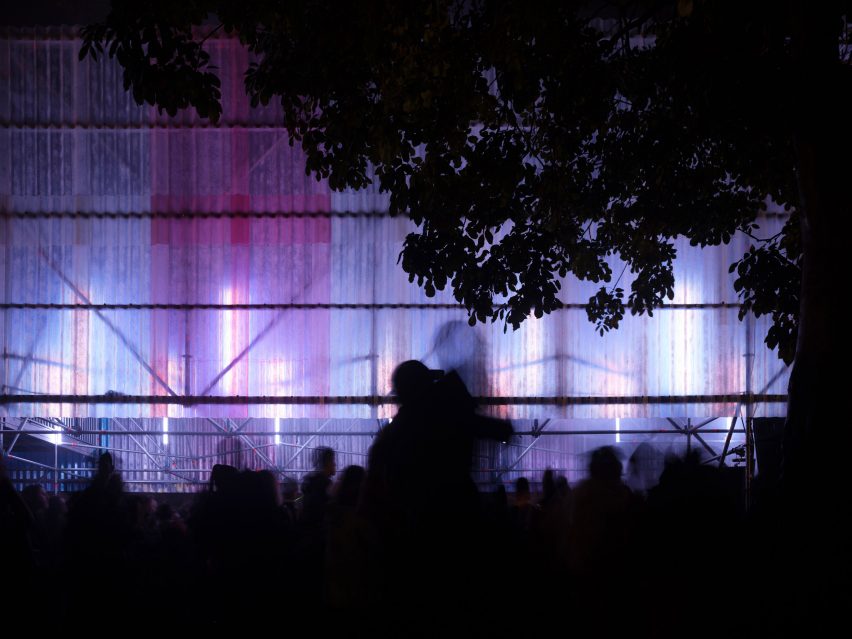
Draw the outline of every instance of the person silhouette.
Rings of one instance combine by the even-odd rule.
[[[474,445],[478,439],[508,440],[514,431],[508,422],[477,414],[475,401],[457,374],[430,370],[422,362],[410,360],[398,365],[392,376],[393,391],[400,404],[395,417],[377,436],[368,457],[367,501],[378,502],[379,526],[385,528],[386,547],[393,558],[388,564],[389,570],[413,592],[420,594],[414,600],[432,599],[447,605],[460,604],[470,591],[474,569],[472,562],[477,555],[476,540],[480,520],[479,495],[470,473]]]

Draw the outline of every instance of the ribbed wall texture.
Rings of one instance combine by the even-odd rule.
[[[430,299],[409,281],[397,262],[403,239],[413,227],[408,221],[375,214],[386,210],[387,198],[375,189],[333,194],[326,183],[305,175],[301,149],[289,145],[275,107],[250,110],[241,85],[247,56],[233,39],[211,39],[209,45],[222,74],[224,114],[219,126],[208,126],[191,111],[171,118],[135,104],[123,89],[120,69],[109,60],[77,62],[80,43],[71,29],[43,29],[0,33],[0,298],[4,304],[248,304],[315,305],[311,308],[241,309],[63,309],[5,308],[0,314],[3,349],[0,378],[5,394],[175,396],[309,396],[314,398],[388,395],[390,373],[399,362],[415,357],[436,368],[458,368],[476,396],[538,398],[530,404],[497,405],[488,410],[514,419],[597,418],[612,426],[614,418],[731,417],[737,401],[709,401],[706,396],[785,392],[787,375],[778,358],[763,345],[767,321],[739,322],[728,265],[749,246],[743,236],[726,246],[703,251],[678,242],[676,303],[698,307],[661,309],[651,317],[627,317],[619,330],[598,337],[582,308],[571,307],[507,332],[502,325],[468,327],[464,310],[442,306],[455,303],[449,291]],[[39,415],[70,417],[187,418],[194,429],[254,417],[252,430],[274,418],[305,419],[305,427],[316,428],[332,417],[338,431],[356,418],[371,420],[392,416],[393,406],[341,403],[223,405],[47,403],[12,403],[0,408],[7,417]],[[563,300],[583,304],[594,287],[566,280]],[[276,213],[267,217],[201,217],[179,220],[160,213]],[[756,415],[783,415],[783,402],[756,405]],[[600,398],[591,403],[545,402],[553,398]],[[190,451],[203,439],[172,438]],[[270,453],[277,467],[288,451],[279,447]],[[369,438],[361,438],[351,454],[364,455]],[[397,304],[429,304],[431,308],[391,308]],[[543,462],[532,453],[523,460],[539,467]],[[781,222],[767,218],[764,233]]]

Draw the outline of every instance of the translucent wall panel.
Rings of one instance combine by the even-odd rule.
[[[746,250],[749,238],[737,237],[730,245],[701,251],[679,240],[674,305],[649,317],[627,317],[617,331],[598,337],[580,307],[596,287],[566,280],[562,299],[573,306],[511,331],[499,325],[468,327],[449,290],[427,299],[396,263],[406,234],[414,229],[407,220],[385,216],[387,197],[376,187],[333,194],[325,183],[305,174],[302,150],[290,146],[276,106],[252,111],[243,93],[242,71],[248,59],[236,41],[220,38],[208,41],[223,76],[223,119],[214,127],[189,112],[171,118],[135,104],[122,87],[121,71],[110,60],[77,63],[80,42],[72,29],[6,31],[0,39],[0,298],[1,382],[7,395],[182,397],[299,397],[304,404],[171,404],[11,403],[0,409],[6,416],[44,414],[83,417],[349,419],[378,419],[392,416],[393,405],[363,398],[387,397],[392,368],[405,359],[418,358],[435,368],[458,368],[473,393],[491,399],[490,412],[516,419],[706,417],[734,414],[738,396],[749,391],[782,394],[787,384],[785,368],[763,344],[767,319],[739,322],[728,265]],[[783,402],[753,406],[759,416],[783,414]],[[73,308],[15,308],[19,305],[77,305]],[[780,221],[767,218],[763,232],[770,235]]]

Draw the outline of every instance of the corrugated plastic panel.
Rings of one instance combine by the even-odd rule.
[[[490,412],[518,420],[583,420],[730,417],[736,401],[702,401],[701,396],[784,392],[787,377],[783,365],[763,344],[767,319],[739,322],[728,265],[746,250],[749,238],[737,237],[730,245],[702,250],[679,240],[674,303],[697,307],[661,309],[651,317],[628,317],[617,331],[598,337],[582,308],[568,308],[512,331],[498,325],[467,327],[465,311],[454,307],[392,308],[397,304],[454,305],[449,290],[429,299],[408,278],[397,263],[403,240],[415,227],[403,218],[341,214],[386,212],[388,199],[375,185],[361,191],[331,192],[327,184],[305,174],[302,150],[290,146],[276,106],[251,111],[243,93],[242,74],[248,59],[236,40],[211,38],[211,53],[223,76],[223,119],[212,128],[189,112],[170,118],[135,104],[123,90],[120,69],[110,60],[76,62],[80,41],[70,29],[5,31],[0,45],[0,211],[14,214],[0,218],[0,270],[3,303],[70,304],[308,304],[320,307],[279,309],[4,309],[0,315],[4,351],[0,377],[7,393],[19,394],[176,396],[180,395],[357,397],[388,395],[390,374],[399,362],[415,357],[435,368],[458,368],[476,396],[535,398],[534,403],[490,407]],[[394,413],[391,405],[314,403],[301,405],[8,404],[5,416],[32,415],[146,420],[168,416],[196,429],[214,428],[208,418],[269,425],[275,417],[318,430],[327,423],[377,424]],[[309,214],[296,217],[163,219],[157,213],[253,212]],[[234,455],[200,437],[176,439],[175,456]],[[582,305],[596,287],[566,280],[562,300]],[[142,481],[150,459],[141,451],[127,461]],[[546,403],[546,398],[602,398],[596,404]],[[779,403],[756,406],[757,415],[780,415],[786,407]],[[569,437],[553,455],[575,455],[579,439]],[[287,445],[269,451],[274,465],[303,463],[282,457]],[[140,214],[125,219],[72,217],[79,213]],[[352,437],[352,461],[365,453],[367,438]],[[537,469],[546,461],[537,444],[527,455]],[[676,403],[657,403],[655,397],[692,396]],[[767,218],[763,232],[769,236],[781,221]],[[636,403],[618,403],[623,396],[650,398]],[[42,213],[41,218],[14,217],[23,212]],[[320,434],[311,446],[328,441]],[[629,273],[619,283],[627,289]]]

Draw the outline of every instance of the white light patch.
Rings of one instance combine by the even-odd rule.
[[[617,444],[621,442],[620,429],[620,418],[616,416],[615,421],[615,426],[616,436],[615,440]]]
[[[164,416],[162,427],[163,432],[162,437],[162,443],[166,446],[169,442],[169,418]]]
[[[274,417],[274,433],[275,431],[274,440],[274,445],[281,445],[280,426],[280,417]]]
[[[50,441],[53,445],[58,446],[62,444],[62,435],[61,431],[55,433],[48,436]]]
[[[222,357],[221,366],[224,368],[230,365],[236,357],[237,351],[235,343],[236,337],[236,333],[237,313],[232,310],[226,310],[221,313],[222,321],[221,327],[222,349]],[[233,395],[237,393],[237,379],[232,368],[220,381],[226,394]],[[232,289],[228,288],[223,291],[222,298],[223,305],[232,305],[235,301],[235,296]]]

